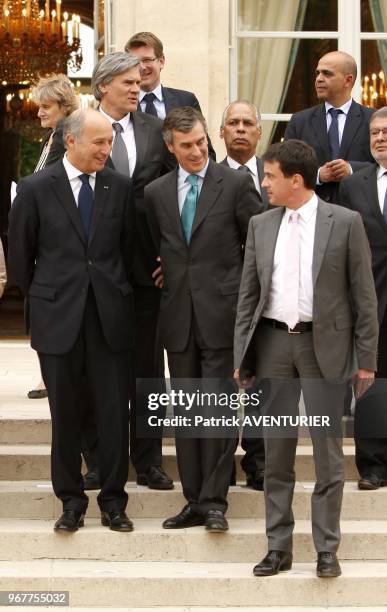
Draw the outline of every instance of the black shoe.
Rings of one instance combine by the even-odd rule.
[[[202,525],[204,525],[204,517],[197,513],[192,510],[189,505],[186,505],[178,515],[171,517],[167,519],[161,524],[164,529],[179,529]]]
[[[164,490],[170,490],[174,488],[173,480],[169,477],[161,466],[152,466],[144,473],[138,474],[136,481],[138,485],[147,486],[151,489]]]
[[[104,526],[109,526],[111,530],[115,531],[124,532],[129,532],[133,531],[133,524],[124,511],[119,511],[115,510],[107,512],[101,511],[101,524]]]
[[[375,490],[381,487],[387,486],[387,480],[384,480],[373,474],[369,474],[371,475],[362,477],[358,481],[358,488],[361,490]]]
[[[83,477],[84,490],[99,490],[101,487],[99,475],[98,471],[90,470]]]
[[[262,561],[253,568],[253,574],[256,576],[268,576],[275,575],[282,571],[287,571],[291,569],[292,565],[292,552],[273,550],[269,550],[268,554],[264,558]]]
[[[264,470],[258,469],[254,472],[251,472],[246,474],[246,486],[255,490],[258,490],[263,491],[264,489]]]
[[[205,517],[205,527],[206,531],[213,532],[226,532],[229,528],[227,520],[224,515],[224,513],[220,510],[209,510]]]
[[[337,577],[341,575],[341,570],[340,565],[337,558],[336,553],[326,552],[319,552],[318,555],[316,572],[318,577]]]
[[[27,394],[28,399],[40,399],[47,398],[48,396],[48,394],[47,389],[32,389],[34,390],[30,390]]]
[[[84,527],[84,513],[74,510],[65,510],[60,518],[56,522],[54,528],[54,532],[73,532],[77,531],[79,527]]]

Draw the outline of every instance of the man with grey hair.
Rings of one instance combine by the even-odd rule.
[[[67,152],[62,160],[26,178],[19,183],[17,196],[10,212],[9,235],[9,265],[13,277],[28,300],[32,347],[38,352],[43,378],[47,388],[52,420],[52,481],[55,494],[63,503],[63,513],[55,525],[56,532],[73,532],[83,525],[88,499],[84,492],[81,474],[81,418],[83,381],[85,376],[93,399],[99,441],[98,445],[101,489],[97,499],[101,512],[101,523],[117,531],[131,531],[134,527],[125,512],[128,497],[124,489],[128,472],[128,435],[129,373],[134,335],[133,295],[130,282],[133,258],[134,210],[131,180],[105,166],[112,144],[112,126],[100,112],[89,109],[76,111],[64,121],[64,135]]]
[[[137,473],[137,483],[155,489],[173,489],[173,481],[162,468],[162,452],[161,437],[148,439],[138,434],[136,415],[144,414],[147,409],[146,399],[149,379],[160,380],[162,385],[164,369],[162,348],[158,340],[158,319],[160,299],[160,288],[156,286],[159,264],[157,260],[159,254],[154,248],[149,231],[144,202],[144,187],[175,166],[175,161],[166,148],[162,136],[162,122],[159,118],[137,111],[141,79],[139,59],[131,53],[117,52],[104,56],[93,69],[92,88],[99,105],[99,111],[113,125],[114,135],[112,151],[107,163],[121,173],[132,178],[136,215],[136,241],[134,261],[134,294],[136,323],[135,362],[136,393],[130,411],[130,436],[131,458]]]
[[[355,410],[355,429],[354,434],[356,463],[359,474],[358,488],[362,490],[374,490],[387,485],[387,432],[385,415],[386,407],[386,394],[385,381],[381,380],[387,378],[387,175],[387,106],[374,112],[370,121],[370,146],[375,162],[346,179],[342,181],[340,188],[340,201],[342,205],[361,213],[372,253],[372,266],[378,302],[379,340],[378,344],[377,381],[370,394],[357,402]]]
[[[214,379],[223,381],[232,376],[233,328],[242,263],[244,242],[250,217],[262,211],[252,180],[243,173],[235,172],[209,159],[205,120],[199,112],[191,107],[174,108],[166,117],[163,130],[165,140],[170,151],[175,155],[179,165],[177,169],[148,185],[145,191],[145,208],[149,211],[156,249],[160,254],[164,280],[160,312],[160,335],[167,352],[171,379]],[[176,450],[180,477],[187,504],[179,514],[164,521],[164,529],[177,529],[203,524],[208,531],[221,532],[229,529],[224,514],[227,508],[227,494],[233,462],[235,438],[199,438],[194,433],[189,437],[176,437]]]

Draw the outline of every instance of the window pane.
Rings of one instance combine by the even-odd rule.
[[[295,30],[314,31],[337,31],[338,27],[337,8],[337,0],[238,0],[238,30],[275,31],[291,31]]]
[[[337,40],[248,39],[240,39],[238,46],[238,97],[247,99],[255,103],[262,113],[292,113],[317,103],[314,86],[316,66],[320,57],[330,51],[337,50]]]
[[[288,122],[284,121],[280,121],[276,122],[272,121],[262,120],[261,124],[262,126],[262,136],[257,148],[257,155],[261,157],[266,150],[269,144],[281,141],[284,135]]]
[[[361,83],[363,88],[362,92],[363,104],[372,107],[379,108],[387,104],[385,80],[387,86],[387,55],[386,53],[387,43],[383,41],[362,41],[361,46],[361,58],[362,68]]]
[[[361,0],[361,30],[364,32],[385,32],[387,29],[387,0]]]

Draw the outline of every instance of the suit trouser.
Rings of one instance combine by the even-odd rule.
[[[383,480],[387,480],[387,424],[386,417],[387,395],[372,396],[374,390],[371,386],[370,392],[356,403],[354,423],[355,456],[358,471],[361,477],[366,477],[374,475]],[[385,313],[379,332],[378,358],[376,378],[387,379],[387,313]],[[378,437],[378,432],[383,432],[384,437]],[[367,436],[367,431],[371,432],[371,436]],[[379,383],[376,379],[375,386]]]
[[[227,495],[233,463],[235,444],[235,437],[225,438],[198,438],[180,437],[176,434],[176,451],[179,474],[185,498],[194,511],[201,514],[205,514],[212,509],[217,509],[225,512],[228,506]],[[208,349],[195,323],[191,329],[188,345],[183,352],[168,352],[168,359],[172,387],[179,386],[178,381],[174,385],[174,379],[185,378],[222,379],[231,379],[233,372],[233,349]]]
[[[340,429],[347,383],[334,383],[323,379],[315,356],[313,344],[313,332],[290,334],[283,330],[272,328],[261,321],[256,335],[257,358],[256,377],[270,379],[271,394],[263,408],[264,413],[272,415],[297,415],[301,388],[303,393],[307,415],[328,415],[335,425],[333,433],[317,427],[310,427],[316,475],[316,481],[311,501],[313,539],[317,552],[336,552],[340,541],[340,516],[344,483],[344,464]],[[291,551],[294,522],[292,503],[295,482],[294,468],[297,443],[297,432],[274,433],[268,430],[265,435],[265,449],[266,455],[264,488],[266,512],[266,528],[269,550]]]
[[[82,394],[86,376],[93,402],[98,436],[98,460],[102,487],[97,499],[101,510],[124,510],[127,503],[127,495],[124,489],[128,474],[129,434],[128,430],[129,410],[129,373],[130,359],[128,351],[112,352],[104,337],[93,293],[90,289],[79,335],[73,347],[68,353],[61,355],[39,353],[42,372],[48,393],[52,422],[52,435],[51,464],[53,488],[57,497],[61,499],[64,509],[86,511],[88,499],[84,492],[81,474],[81,444]]]

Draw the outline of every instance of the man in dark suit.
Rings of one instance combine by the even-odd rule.
[[[316,71],[315,86],[318,100],[323,104],[293,114],[285,133],[285,139],[299,139],[309,144],[315,149],[319,166],[316,188],[317,195],[328,202],[338,203],[338,194],[340,181],[373,160],[369,146],[369,121],[374,110],[357,103],[351,98],[351,92],[357,76],[357,67],[354,58],[345,52],[335,51],[326,54],[319,60]]]
[[[160,299],[160,289],[154,284],[158,266],[158,255],[150,236],[144,204],[144,189],[146,185],[173,167],[176,163],[165,146],[162,136],[162,121],[156,117],[137,111],[138,97],[141,79],[138,58],[132,54],[122,52],[109,54],[101,59],[93,70],[92,87],[95,97],[99,102],[99,110],[113,126],[114,136],[112,151],[107,163],[132,179],[136,214],[136,237],[134,261],[134,292],[136,324],[135,361],[136,397],[131,406],[130,419],[130,434],[131,458],[137,473],[137,483],[156,489],[173,489],[173,481],[162,469],[161,438],[146,439],[137,435],[136,413],[144,410],[146,379],[161,379],[163,375],[163,351],[158,339],[158,318]]]
[[[247,173],[252,178],[257,193],[257,197],[262,204],[265,210],[269,207],[269,203],[266,191],[261,185],[264,178],[263,163],[260,158],[256,156],[256,149],[262,133],[260,114],[256,106],[246,100],[238,100],[229,104],[223,113],[220,130],[220,137],[224,140],[227,156],[221,163],[236,170]],[[241,461],[242,467],[246,474],[246,485],[257,490],[263,490],[264,468],[264,443],[259,430],[256,437],[251,437],[243,432],[241,445],[246,454]],[[235,470],[230,484],[235,484]]]
[[[263,211],[251,179],[243,173],[237,173],[208,159],[208,151],[205,120],[198,111],[188,106],[171,110],[164,123],[163,134],[169,150],[175,155],[179,165],[177,169],[152,183],[145,189],[145,201],[147,209],[154,214],[154,234],[156,243],[159,247],[164,280],[160,313],[160,331],[163,344],[167,351],[171,379],[226,379],[232,377],[232,336],[246,230],[251,215]],[[176,529],[205,524],[208,531],[226,531],[228,527],[224,514],[227,508],[226,499],[235,448],[235,438],[183,438],[176,435],[176,450],[180,477],[187,504],[179,514],[163,522],[163,528]]]
[[[318,165],[314,149],[300,141],[292,140],[270,146],[264,157],[265,185],[271,203],[278,207],[251,220],[246,243],[235,330],[235,377],[243,386],[253,374],[271,387],[264,406],[269,416],[297,416],[301,388],[305,402],[306,415],[321,419],[310,427],[317,480],[312,496],[312,534],[318,555],[317,577],[337,577],[341,572],[336,554],[340,539],[340,516],[344,478],[344,468],[341,432],[341,419],[348,380],[356,374],[358,394],[372,385],[376,364],[377,342],[377,302],[372,278],[370,250],[360,215],[320,200],[314,192]],[[266,432],[265,495],[268,554],[254,569],[255,576],[269,576],[291,568],[294,519],[291,507],[295,481],[294,466],[298,427],[293,431]],[[328,428],[322,429],[322,417],[328,417]]]
[[[379,336],[377,374],[378,379],[387,379],[387,200],[386,196],[387,182],[387,106],[372,114],[370,125],[370,141],[371,151],[376,163],[370,165],[342,181],[340,188],[340,200],[341,204],[361,214],[371,249],[373,273],[378,301]],[[382,381],[377,380],[374,388],[370,390],[370,394],[357,402],[355,413],[355,436],[356,462],[360,477],[358,483],[359,489],[372,490],[387,485],[387,445],[386,412],[386,392]]]
[[[64,135],[67,151],[64,159],[21,181],[10,215],[9,234],[9,262],[13,277],[28,298],[32,347],[38,352],[44,381],[47,387],[52,420],[52,481],[55,494],[63,502],[63,513],[55,525],[55,530],[73,532],[82,526],[89,499],[84,492],[81,474],[81,394],[85,375],[93,398],[99,441],[98,445],[101,489],[97,499],[101,510],[101,522],[116,531],[130,531],[134,528],[125,513],[127,495],[124,489],[128,470],[128,424],[130,355],[134,339],[134,310],[132,289],[130,281],[133,254],[134,210],[130,180],[104,166],[111,149],[112,137],[111,124],[99,113],[91,109],[76,111],[65,120]]]
[[[165,59],[162,41],[151,32],[140,32],[133,35],[129,40],[125,46],[125,51],[132,53],[138,57],[140,62],[141,86],[139,97],[139,110],[156,116],[164,120],[169,111],[175,108],[183,106],[190,106],[202,112],[197,98],[192,92],[168,87],[161,85],[160,74],[165,64]],[[216,161],[216,154],[208,137],[209,154],[212,159]]]

